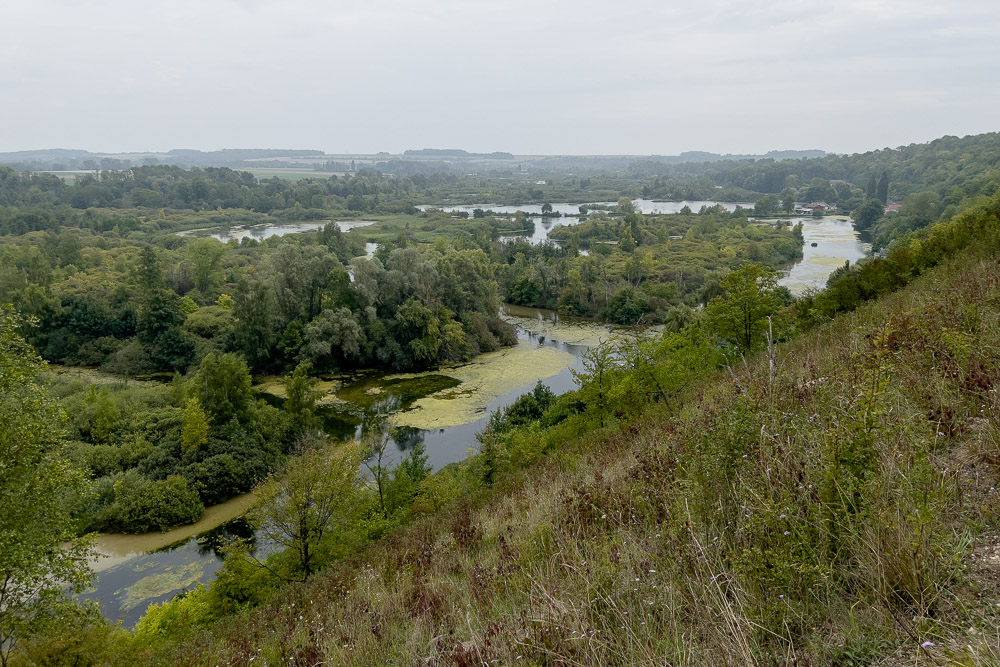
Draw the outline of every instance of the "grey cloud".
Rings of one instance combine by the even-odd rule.
[[[765,3],[712,0],[691,3],[566,1],[485,3],[385,0],[363,3],[255,0],[155,3],[104,1],[85,3],[42,1],[6,7],[0,32],[5,48],[0,55],[1,122],[19,131],[4,134],[0,150],[63,146],[115,151],[184,147],[295,146],[338,151],[396,151],[417,146],[561,153],[672,153],[694,149],[739,152],[798,147],[850,151],[998,129],[988,104],[1000,98],[1000,85],[993,74],[1000,63],[992,32],[1000,13],[993,2],[870,1],[812,2],[783,0]]]

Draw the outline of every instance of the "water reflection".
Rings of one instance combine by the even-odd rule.
[[[212,580],[222,563],[225,545],[233,539],[244,539],[255,549],[257,557],[263,559],[273,547],[263,542],[244,518],[236,518],[198,535],[157,551],[121,557],[118,562],[102,570],[93,590],[81,596],[84,600],[97,600],[105,617],[131,627],[141,618],[149,604],[168,600],[181,591]],[[461,382],[445,372],[399,377],[387,377],[376,374],[363,374],[345,381],[336,394],[345,402],[319,406],[317,412],[327,433],[335,439],[349,440],[367,435],[366,429],[376,428],[378,417],[410,409],[418,399],[431,395],[447,395],[449,390],[461,391]],[[433,470],[463,459],[478,445],[475,435],[485,428],[488,417],[492,412],[509,404],[535,384],[536,378],[515,389],[494,397],[484,406],[479,417],[467,423],[446,428],[426,429],[404,426],[394,428],[382,464],[391,469],[419,444],[423,444]],[[571,370],[582,368],[580,358],[588,346],[562,342],[552,336],[518,327],[519,344],[531,347],[551,347],[570,353],[572,362],[559,372],[543,380],[557,395],[575,387]],[[515,314],[528,320],[556,323],[558,318],[546,311],[514,308]],[[280,397],[263,393],[261,397],[276,405],[284,403]]]
[[[617,206],[617,202],[595,202],[587,204],[556,203],[551,205],[554,216],[543,216],[542,205],[538,204],[512,205],[508,206],[500,205],[480,204],[445,206],[436,206],[424,205],[417,207],[421,210],[437,209],[449,212],[467,213],[471,218],[478,208],[488,215],[492,213],[507,215],[512,215],[518,211],[525,213],[534,227],[528,231],[508,232],[501,232],[501,238],[506,239],[523,238],[533,245],[544,243],[552,230],[561,226],[574,226],[585,220],[583,211],[594,211],[608,209],[614,210]],[[636,210],[645,214],[677,214],[686,207],[696,214],[704,207],[721,206],[731,212],[738,206],[745,208],[753,208],[753,203],[731,203],[697,200],[689,200],[672,202],[637,199],[632,201]]]
[[[199,556],[213,556],[218,559],[225,559],[224,549],[236,540],[241,540],[246,544],[250,552],[254,553],[257,548],[257,537],[253,526],[243,517],[239,517],[223,524],[210,531],[197,536],[194,540],[197,545],[197,552]]]
[[[802,259],[794,264],[778,282],[789,288],[793,295],[799,296],[809,289],[819,290],[825,287],[829,274],[847,262],[853,263],[867,256],[871,244],[862,241],[848,218],[829,216],[821,218],[800,218],[789,221],[793,225],[802,222],[804,242]]]
[[[214,238],[224,243],[233,240],[240,240],[248,238],[260,241],[273,236],[283,236],[289,234],[320,230],[328,224],[332,224],[330,220],[278,223],[266,223],[254,225],[234,225],[224,228],[221,232],[219,227],[197,229],[178,232],[178,236],[201,238]],[[344,232],[356,228],[374,225],[376,221],[354,220],[348,221],[331,221]]]

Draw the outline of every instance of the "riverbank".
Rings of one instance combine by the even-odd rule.
[[[176,527],[163,532],[155,532],[135,535],[107,533],[98,534],[95,543],[95,557],[89,562],[95,572],[101,572],[124,562],[137,555],[151,553],[185,541],[191,538],[216,528],[222,524],[242,516],[253,507],[257,499],[253,492],[242,494],[222,503],[207,507],[199,520],[191,524]]]

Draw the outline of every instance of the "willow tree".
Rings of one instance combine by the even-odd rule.
[[[86,478],[64,458],[65,443],[62,426],[62,415],[36,381],[42,362],[17,330],[23,323],[10,306],[0,306],[0,634],[0,665],[7,665],[10,654],[20,639],[43,628],[47,623],[58,619],[61,610],[68,602],[65,592],[81,590],[89,580],[89,570],[86,565],[87,547],[82,540],[74,540],[75,526],[71,514],[72,504],[80,498],[86,487]]]

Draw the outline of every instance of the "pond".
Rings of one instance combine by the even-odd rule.
[[[807,290],[818,290],[825,287],[829,274],[849,261],[853,263],[867,256],[871,245],[861,241],[849,218],[842,216],[826,216],[822,218],[797,218],[789,221],[793,225],[802,222],[804,239],[803,258],[790,267],[779,281],[780,284],[789,288],[793,295],[799,296]]]
[[[259,241],[270,237],[319,230],[332,222],[345,232],[357,228],[373,225],[376,221],[364,220],[334,221],[327,220],[309,221],[274,223],[266,223],[254,225],[235,225],[221,228],[216,227],[188,230],[176,233],[180,236],[200,238],[214,238],[224,243],[234,239],[252,238]]]
[[[519,344],[480,356],[467,363],[427,373],[385,375],[372,373],[323,380],[317,388],[323,393],[317,410],[330,436],[344,441],[359,435],[365,418],[375,411],[388,412],[396,433],[382,462],[391,467],[419,442],[424,444],[429,462],[435,470],[463,459],[479,445],[474,436],[485,428],[489,415],[531,389],[540,379],[558,395],[575,387],[571,370],[582,370],[581,357],[588,347],[613,334],[608,327],[583,321],[562,320],[552,311],[505,306],[505,318],[517,327]],[[198,523],[164,532],[144,535],[101,535],[97,547],[102,556],[92,563],[98,572],[93,588],[82,595],[82,599],[98,601],[103,616],[132,628],[150,604],[167,600],[181,591],[211,581],[222,562],[221,546],[231,537],[253,538],[253,531],[240,517],[253,504],[253,494],[245,494],[208,510]],[[283,385],[278,378],[266,378],[256,387],[263,398],[280,405],[283,401]],[[270,548],[256,541],[258,558]]]
[[[549,233],[557,227],[577,225],[584,220],[580,215],[580,206],[601,206],[616,207],[618,202],[596,202],[588,204],[551,203],[553,213],[559,213],[561,217],[542,217],[541,204],[529,204],[518,206],[507,206],[484,204],[445,206],[423,205],[416,207],[423,211],[434,208],[449,212],[464,212],[472,216],[474,209],[491,210],[499,214],[512,215],[520,210],[525,213],[534,224],[534,230],[530,233],[519,233],[501,234],[501,239],[524,238],[534,245],[546,242]],[[686,201],[672,202],[637,199],[632,201],[636,209],[644,214],[677,214],[687,205],[695,214],[704,206],[709,207],[720,205],[732,212],[738,206],[752,209],[753,203],[726,203],[710,201]]]

